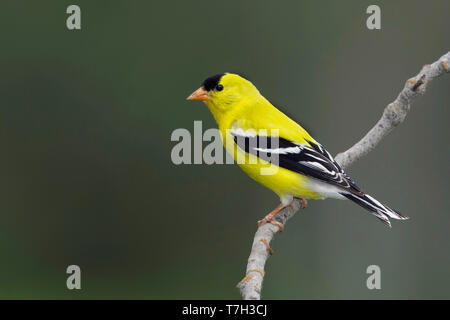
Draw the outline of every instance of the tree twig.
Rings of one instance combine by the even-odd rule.
[[[362,157],[375,148],[378,143],[398,125],[403,122],[410,108],[411,102],[419,95],[423,94],[428,84],[435,78],[445,73],[448,73],[450,69],[450,51],[435,62],[429,65],[425,65],[419,73],[414,77],[406,81],[404,88],[393,102],[386,107],[381,118],[371,130],[358,142],[346,151],[337,155],[335,159],[343,168],[347,167]]]
[[[450,51],[432,64],[425,65],[419,73],[414,77],[406,81],[405,86],[396,99],[385,108],[381,118],[369,132],[358,142],[346,151],[338,154],[335,159],[344,169],[365,155],[376,147],[384,137],[388,135],[394,128],[404,121],[409,110],[412,102],[416,97],[424,93],[427,86],[433,79],[441,75],[450,71]],[[265,273],[264,269],[266,261],[273,252],[270,243],[277,232],[279,232],[279,227],[275,225],[267,223],[257,229],[254,238],[253,243],[246,270],[246,275],[237,285],[244,300],[259,300],[261,296],[262,283],[264,278]],[[302,207],[302,203],[298,199],[294,199],[293,205],[293,209],[286,207],[275,216],[275,219],[285,225],[288,220]]]

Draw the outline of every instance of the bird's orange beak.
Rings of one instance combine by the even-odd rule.
[[[202,86],[191,94],[188,98],[187,96],[187,100],[193,100],[208,101],[210,98],[207,90]]]

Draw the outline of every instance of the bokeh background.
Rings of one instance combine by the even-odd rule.
[[[243,277],[257,221],[279,203],[275,194],[252,181],[234,165],[174,165],[171,161],[171,133],[178,128],[193,130],[193,120],[203,120],[203,129],[217,127],[204,104],[184,100],[207,76],[226,71],[240,72],[250,78],[265,96],[299,122],[334,154],[351,146],[378,120],[385,106],[395,98],[409,77],[416,75],[423,65],[434,61],[449,50],[450,1],[104,1],[33,1],[7,0],[0,3],[0,147],[0,299],[31,298],[239,299],[235,284]],[[407,222],[394,221],[392,230],[349,201],[310,201],[309,207],[290,221],[284,233],[277,236],[272,248],[277,252],[267,263],[263,294],[265,299],[412,299],[449,298],[450,271],[449,154],[450,75],[434,80],[425,95],[416,100],[408,117],[376,150],[347,170],[356,181],[374,196],[411,217]],[[66,7],[77,3],[82,9],[82,31],[69,31],[66,27]],[[371,31],[366,28],[366,7],[377,3],[382,9],[382,30]],[[66,289],[66,268],[73,263],[82,269],[82,291]],[[366,267],[372,264],[381,266],[381,290],[366,289]]]

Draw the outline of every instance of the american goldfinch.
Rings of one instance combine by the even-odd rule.
[[[390,227],[389,218],[404,220],[408,218],[378,201],[361,190],[349,176],[345,173],[327,150],[307,133],[308,132],[265,99],[251,82],[236,74],[226,73],[215,75],[204,80],[202,86],[190,95],[186,100],[199,100],[205,102],[217,122],[223,143],[227,152],[231,154],[242,170],[255,180],[276,193],[280,198],[281,204],[259,221],[259,226],[268,222],[279,225],[282,231],[282,226],[273,219],[274,215],[284,208],[291,205],[294,198],[299,198],[306,206],[306,199],[323,199],[327,198],[344,199],[349,199],[367,210]],[[271,174],[263,171],[274,166],[275,170]],[[267,141],[264,146],[261,145],[264,137]],[[278,139],[276,144],[270,142],[274,138]],[[278,156],[276,161],[271,161],[274,155]]]

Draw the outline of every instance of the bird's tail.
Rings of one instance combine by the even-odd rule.
[[[345,197],[350,200],[351,200],[364,208],[374,215],[383,222],[391,228],[391,224],[389,218],[399,219],[400,220],[405,220],[410,218],[403,215],[397,211],[390,208],[382,204],[368,194],[340,193]]]

